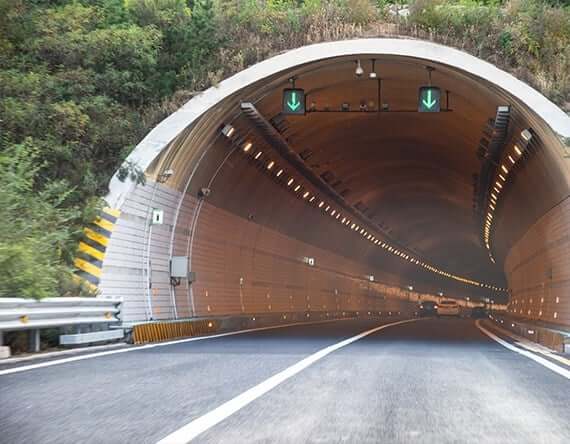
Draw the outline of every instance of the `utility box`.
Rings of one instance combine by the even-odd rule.
[[[170,263],[170,274],[171,278],[182,278],[186,279],[188,276],[188,256],[173,256]]]

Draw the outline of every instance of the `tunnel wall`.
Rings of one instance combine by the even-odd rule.
[[[534,224],[511,249],[506,259],[505,270],[511,292],[508,312],[517,317],[568,325],[570,321],[570,265],[570,197],[566,199],[549,211]]]
[[[102,297],[120,297],[124,298],[123,321],[140,321],[150,319],[146,298],[150,297],[154,319],[169,319],[196,316],[218,316],[247,313],[266,314],[295,312],[358,311],[398,311],[421,298],[434,298],[379,282],[380,279],[397,279],[356,261],[304,242],[205,202],[202,206],[196,227],[191,268],[197,275],[191,294],[185,282],[171,291],[169,272],[170,245],[174,219],[181,194],[163,185],[149,181],[146,186],[138,186],[124,202],[104,264],[100,288]],[[187,255],[191,228],[199,200],[187,194],[182,202],[175,234],[173,255]],[[164,209],[164,224],[152,226],[152,234],[148,228],[152,207]],[[147,292],[147,244],[150,248],[151,290]],[[304,262],[305,257],[313,257],[317,261],[314,267]],[[370,282],[367,277],[372,274],[377,282]]]

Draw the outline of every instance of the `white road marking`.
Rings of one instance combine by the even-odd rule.
[[[558,361],[566,366],[570,366],[570,360],[556,354],[551,350],[541,345],[533,343],[525,339],[521,339],[515,338],[517,340],[516,344],[532,352],[538,353]]]
[[[335,351],[378,331],[393,326],[405,323],[417,321],[419,319],[409,319],[379,326],[322,349],[262,382],[205,414],[192,421],[159,441],[157,444],[184,444],[189,442],[198,436],[246,406],[250,403],[321,359]]]
[[[482,326],[480,320],[476,320],[476,326],[486,335],[503,346],[508,349],[524,356],[540,364],[554,372],[566,378],[566,379],[570,379],[570,371],[557,365],[552,362],[533,353],[529,351],[519,348],[500,338]]]
[[[355,320],[355,318],[347,318],[345,319],[337,319],[297,323],[284,324],[273,326],[263,327],[229,332],[206,336],[188,338],[170,341],[137,346],[116,350],[112,350],[77,356],[22,366],[0,370],[0,376],[8,375],[36,369],[58,365],[117,354],[143,350],[172,345],[190,342],[217,338],[254,332],[275,329],[297,326],[311,325],[323,323],[351,320]]]

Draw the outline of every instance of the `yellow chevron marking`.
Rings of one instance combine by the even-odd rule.
[[[80,258],[75,258],[74,263],[75,266],[81,270],[86,272],[89,273],[94,276],[99,277],[101,276],[101,269],[94,265]]]
[[[116,209],[111,209],[113,208],[105,207],[107,208],[103,208],[103,211],[112,216],[119,218],[121,213],[120,210]]]
[[[114,224],[111,222],[100,217],[97,217],[94,222],[95,224],[104,229],[110,232],[112,232],[114,227]]]
[[[102,261],[104,259],[105,253],[102,252],[94,248],[83,242],[81,242],[80,241],[78,250],[81,252],[85,253],[97,259]]]
[[[108,246],[109,239],[105,236],[98,233],[88,228],[85,228],[84,231],[85,235],[90,239],[104,246]]]

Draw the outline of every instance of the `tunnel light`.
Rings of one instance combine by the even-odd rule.
[[[503,187],[503,185],[498,181],[496,181],[495,184],[495,186],[499,188],[500,189],[504,188]]]
[[[505,174],[508,174],[508,169],[504,166],[506,165],[501,165],[501,168]]]
[[[341,216],[341,213],[337,213],[336,217],[337,221]]]
[[[267,169],[270,170],[272,169],[275,164],[275,162],[274,161],[270,161],[267,166]]]
[[[498,195],[500,192],[500,190],[496,187],[494,187],[493,189]]]
[[[508,159],[510,160],[512,164],[515,164],[515,159],[510,155],[508,155]]]
[[[280,177],[282,175],[283,171],[283,169],[280,169],[276,174],[277,177]]]
[[[360,230],[360,234],[363,234],[365,230],[363,228]]]
[[[262,151],[260,151],[255,155],[254,159],[255,158],[256,160],[260,158],[262,154]]]
[[[521,137],[527,142],[529,142],[531,140],[532,136],[532,134],[526,129],[522,131],[521,132]]]
[[[318,206],[320,208],[322,208],[324,205],[324,201],[321,201]]]
[[[522,152],[518,146],[518,145],[515,144],[514,146],[514,150],[517,155],[520,156],[522,155]]]
[[[501,174],[498,175],[498,176],[501,180],[505,182],[506,181],[506,177]]]
[[[222,134],[228,138],[230,138],[235,132],[235,128],[231,125],[227,124],[223,127],[222,132]]]
[[[291,186],[293,184],[294,180],[293,178],[290,178],[287,183],[288,186]]]
[[[494,211],[495,210],[495,206],[492,204],[490,204],[489,207]]]
[[[312,196],[309,201],[310,202],[312,203],[315,199],[315,196]]]
[[[331,216],[334,216],[336,214],[336,210],[332,210],[331,212]]]
[[[378,77],[375,68],[375,59],[372,59],[372,69],[370,73],[369,74],[369,78],[372,79],[376,79]]]
[[[493,193],[491,193],[491,198],[495,200],[497,200],[497,195],[496,195]]]
[[[342,221],[343,225],[346,221],[346,217],[343,217]]]
[[[253,145],[253,143],[251,142],[247,142],[243,147],[243,151],[247,153],[248,152],[250,151]]]
[[[303,194],[303,198],[306,199],[310,194],[308,191]]]
[[[300,191],[298,190],[302,187],[299,185],[297,185],[294,189],[295,192]]]

